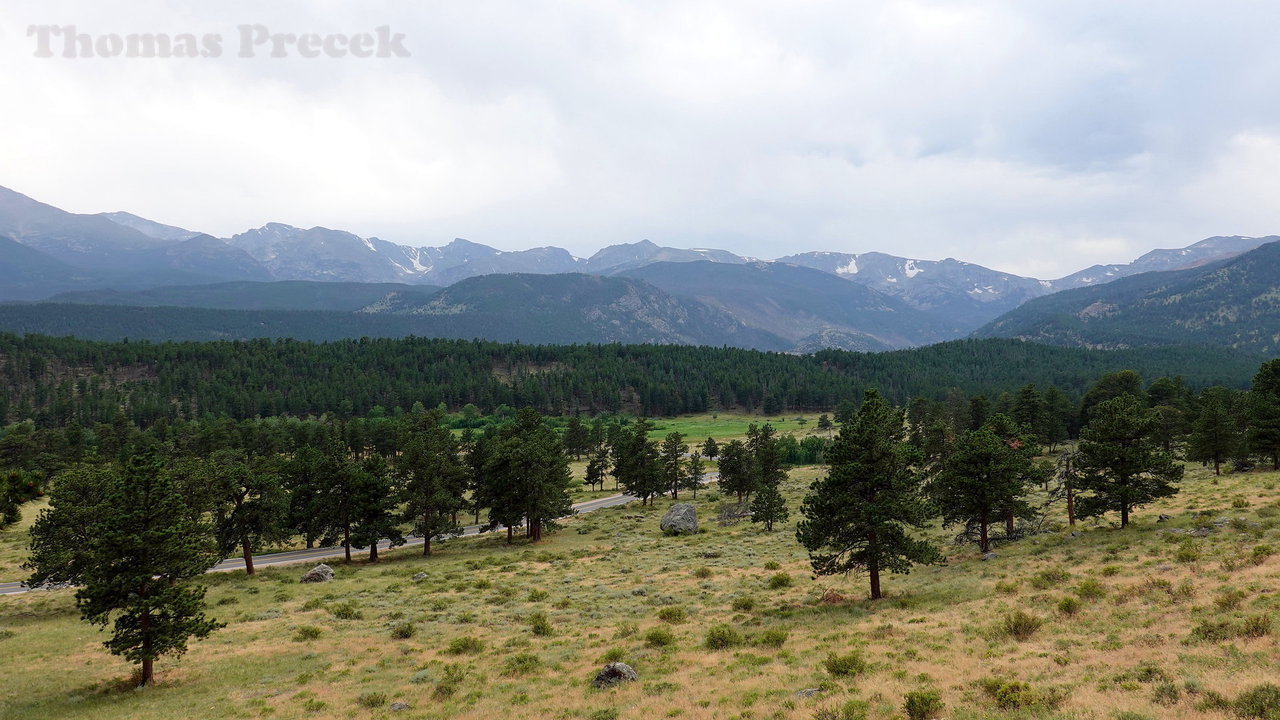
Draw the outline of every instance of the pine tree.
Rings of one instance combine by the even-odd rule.
[[[1248,412],[1248,444],[1251,452],[1268,457],[1271,461],[1273,470],[1280,470],[1280,360],[1272,360],[1263,364],[1254,378],[1252,387],[1249,393]]]
[[[714,459],[718,456],[720,451],[719,446],[715,440],[709,436],[703,444],[701,454],[708,459]]]
[[[1187,460],[1213,462],[1215,475],[1221,475],[1221,463],[1230,458],[1240,445],[1238,426],[1232,411],[1233,397],[1232,391],[1223,387],[1213,387],[1202,392],[1199,399],[1199,413],[1190,436],[1187,451]]]
[[[683,442],[683,435],[678,432],[672,432],[665,437],[660,450],[660,460],[662,481],[665,491],[669,491],[673,499],[678,499],[678,492],[684,484],[685,477],[684,470],[684,457],[689,451],[689,446]]]
[[[523,518],[526,522],[526,535],[535,542],[541,539],[543,531],[557,528],[555,520],[573,513],[570,491],[572,480],[568,457],[560,440],[539,414],[530,407],[520,410],[515,421],[502,429],[486,467],[486,473],[492,475],[495,489],[490,514],[490,526],[506,525],[510,541],[511,529]]]
[[[266,546],[284,541],[290,534],[286,522],[288,514],[288,497],[278,475],[265,458],[247,459],[240,451],[224,450],[212,454],[200,476],[207,484],[219,554],[225,557],[240,550],[248,576],[254,574],[253,554]]]
[[[802,518],[797,529],[797,540],[808,550],[813,571],[819,575],[845,574],[855,570],[869,573],[872,600],[881,598],[880,574],[885,571],[907,574],[914,564],[934,564],[942,561],[941,553],[928,542],[911,537],[908,529],[922,527],[930,517],[929,505],[922,496],[921,479],[912,466],[911,452],[904,441],[903,418],[876,390],[867,390],[860,410],[842,426],[828,454],[830,472],[813,484],[801,507]]]
[[[579,417],[575,415],[569,418],[564,434],[564,446],[569,453],[573,455],[575,459],[580,459],[590,448],[590,433]]]
[[[657,444],[647,438],[654,426],[642,417],[634,423],[631,429],[620,432],[613,448],[614,476],[627,493],[641,499],[643,505],[648,505],[650,498],[669,490],[664,478]]]
[[[41,513],[31,530],[31,553],[26,567],[33,571],[27,582],[31,587],[64,583],[76,585],[76,604],[84,620],[101,626],[112,623],[112,635],[104,644],[110,652],[140,665],[139,684],[144,687],[154,681],[154,661],[165,655],[182,655],[190,638],[204,638],[220,625],[204,616],[204,589],[189,582],[204,573],[218,561],[211,530],[185,504],[173,478],[153,454],[139,454],[128,458],[122,465],[84,468],[63,474],[51,492],[49,508]]]
[[[1011,513],[1017,517],[1028,517],[1032,510],[1025,498],[1030,482],[1047,478],[1049,471],[1035,462],[1032,453],[1026,451],[1029,443],[1018,447],[997,435],[989,426],[961,435],[950,453],[944,460],[931,488],[946,525],[977,523],[979,531],[979,550],[984,553],[991,550],[989,530],[991,524]]]
[[[455,519],[457,512],[466,506],[465,494],[469,472],[460,455],[459,444],[448,429],[440,424],[440,415],[433,411],[418,418],[394,463],[403,493],[403,519],[411,524],[413,533],[423,538],[423,555],[430,555],[433,538],[459,534],[462,530]]]
[[[1082,517],[1099,516],[1107,512],[1120,512],[1122,527],[1126,527],[1133,509],[1163,497],[1169,497],[1177,493],[1176,483],[1182,478],[1184,468],[1170,454],[1160,450],[1151,436],[1158,422],[1156,415],[1136,396],[1124,394],[1093,406],[1090,423],[1082,430],[1080,443],[1073,469],[1078,473],[1075,487],[1086,494],[1076,498],[1077,516]]]
[[[749,437],[748,446],[754,468],[754,483],[757,491],[750,505],[752,521],[764,523],[767,532],[772,532],[775,523],[785,522],[790,515],[785,500],[780,491],[781,485],[787,477],[776,432],[771,425],[767,424],[757,430],[754,425],[749,428]]]
[[[605,446],[599,446],[591,454],[586,469],[584,483],[588,485],[594,490],[598,484],[599,489],[603,491],[605,480],[610,468],[608,450]]]
[[[754,484],[755,477],[750,454],[746,445],[742,441],[734,439],[720,447],[719,466],[719,485],[722,492],[735,494],[739,504],[743,503],[755,489]]]
[[[698,490],[703,483],[705,475],[705,466],[701,456],[696,453],[689,458],[686,468],[686,472],[684,476],[684,484],[692,493],[696,500]]]

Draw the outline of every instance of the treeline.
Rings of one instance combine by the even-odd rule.
[[[1181,376],[1190,387],[1244,387],[1261,359],[1230,350],[1191,347],[1101,351],[1049,347],[1006,340],[959,341],[910,350],[875,354],[828,351],[802,356],[724,348],[635,345],[534,346],[439,339],[368,339],[322,343],[276,340],[195,343],[91,342],[73,339],[0,334],[0,419],[8,423],[29,419],[41,427],[113,423],[121,413],[127,422],[144,427],[159,421],[215,416],[233,418],[334,415],[342,419],[442,405],[453,411],[472,404],[484,414],[528,406],[548,415],[616,413],[664,417],[726,408],[774,414],[829,410],[875,386],[895,404],[916,396],[942,400],[950,391],[967,394],[1011,392],[1028,383],[1057,388],[1077,399],[1097,376],[1131,368],[1148,377]]]

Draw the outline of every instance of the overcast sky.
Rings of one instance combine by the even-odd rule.
[[[272,221],[337,228],[411,245],[439,245],[459,236],[507,250],[554,243],[582,256],[608,244],[645,239],[677,247],[720,247],[765,259],[807,250],[877,251],[928,259],[954,257],[1037,277],[1057,277],[1092,263],[1127,261],[1154,247],[1180,247],[1212,234],[1280,234],[1280,3],[1264,0],[880,2],[647,0],[391,2],[194,2],[7,0],[0,8],[0,184],[76,213],[122,210],[224,237]],[[63,58],[60,37],[50,58],[41,58],[30,25],[71,25],[95,39],[116,32],[221,35],[221,56],[204,58]],[[361,34],[384,24],[402,35],[408,58],[270,57],[267,47],[241,59],[239,25],[261,24],[274,33]]]

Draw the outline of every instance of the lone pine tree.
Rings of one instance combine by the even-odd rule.
[[[922,527],[930,518],[929,505],[922,495],[921,480],[913,466],[910,447],[904,442],[903,415],[873,389],[865,392],[862,406],[843,423],[828,453],[829,473],[814,483],[803,503],[796,538],[809,552],[811,566],[817,575],[846,574],[855,570],[868,572],[872,600],[882,598],[880,576],[882,572],[908,573],[914,564],[934,564],[943,561],[940,552],[928,542],[911,537],[909,529]]]
[[[1132,394],[1123,394],[1093,406],[1088,424],[1082,431],[1078,452],[1073,461],[1077,475],[1075,486],[1081,493],[1076,500],[1076,514],[1080,517],[1099,516],[1108,512],[1120,512],[1122,527],[1127,527],[1132,509],[1178,492],[1176,484],[1182,478],[1184,469],[1171,454],[1163,451],[1151,437],[1159,421],[1155,412],[1147,408],[1142,400]]]
[[[112,635],[104,644],[110,652],[140,665],[139,684],[145,686],[154,682],[154,661],[165,655],[182,655],[190,638],[204,638],[220,625],[204,616],[204,589],[188,582],[208,570],[218,559],[212,533],[184,501],[175,481],[153,454],[139,454],[120,464],[78,469],[62,474],[50,495],[50,504],[32,526],[28,584],[34,587],[64,583],[76,585],[76,604],[84,620],[101,626],[112,624]]]

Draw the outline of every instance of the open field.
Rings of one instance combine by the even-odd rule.
[[[749,425],[754,424],[760,425],[771,424],[781,435],[794,434],[798,439],[810,434],[819,434],[816,428],[819,415],[802,413],[768,418],[753,414],[722,412],[723,413],[684,416],[676,418],[650,418],[657,428],[649,434],[651,438],[660,440],[672,431],[683,433],[686,443],[701,444],[708,437],[713,437],[718,441],[745,438]],[[797,422],[802,417],[806,422]]]
[[[576,518],[538,546],[507,546],[497,537],[451,541],[432,559],[399,550],[377,565],[337,566],[338,580],[325,585],[299,585],[302,568],[271,568],[252,580],[237,574],[208,576],[210,610],[228,625],[179,661],[161,661],[159,685],[143,691],[123,690],[131,668],[100,648],[105,635],[77,620],[69,591],[0,598],[0,649],[10,660],[0,695],[0,718],[496,718],[772,718],[853,717],[900,718],[904,692],[934,688],[948,705],[943,717],[959,719],[1022,717],[1118,719],[1232,717],[1214,703],[1280,675],[1280,653],[1267,625],[1280,608],[1280,555],[1267,551],[1280,545],[1280,473],[1212,476],[1193,466],[1179,496],[1141,511],[1127,531],[1090,524],[1000,547],[997,560],[983,562],[972,549],[949,546],[949,564],[885,578],[886,600],[870,604],[862,577],[812,579],[793,532],[799,497],[818,469],[796,469],[789,487],[794,521],[771,535],[748,523],[722,527],[713,520],[719,500],[704,491],[697,501],[705,533],[683,538],[662,537],[656,525],[669,500],[646,509],[633,505]],[[591,689],[590,678],[608,658],[634,664],[640,681],[605,692]],[[1001,628],[1016,610],[1043,622],[1019,640]],[[832,675],[823,665],[829,655],[860,654],[852,675]],[[729,648],[707,648],[707,631],[722,624]],[[408,703],[409,711],[391,713],[394,702]]]

